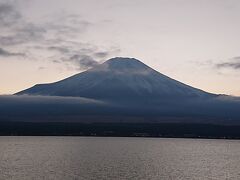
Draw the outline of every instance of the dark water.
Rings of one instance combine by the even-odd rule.
[[[223,179],[240,180],[240,141],[222,140],[177,139],[131,138],[75,137],[0,137],[0,179],[6,180],[9,179],[13,180],[44,179],[69,180],[74,179],[81,179],[85,180],[90,179],[137,179],[176,180],[180,179],[185,180],[219,180]]]

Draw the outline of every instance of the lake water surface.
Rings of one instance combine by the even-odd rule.
[[[240,180],[240,141],[234,140],[211,140],[189,139],[172,139],[150,138],[128,138],[106,137],[0,137],[0,180],[12,180],[45,179],[62,180],[81,179],[85,180],[118,179],[128,179],[145,180],[149,179],[164,180],[219,180],[223,179]]]

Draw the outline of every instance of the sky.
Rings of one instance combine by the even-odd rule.
[[[11,94],[27,88],[37,84],[54,82],[88,69],[97,63],[101,63],[112,57],[134,57],[158,71],[170,77],[189,85],[214,93],[240,96],[240,10],[240,0],[201,0],[197,1],[189,0],[100,0],[13,0],[0,0],[0,94]]]

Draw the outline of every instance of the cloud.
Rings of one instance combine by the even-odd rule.
[[[63,14],[53,19],[46,23],[45,24],[45,25],[49,31],[56,33],[57,36],[62,37],[75,37],[76,34],[79,34],[85,32],[89,27],[93,25],[92,23],[86,20],[82,19],[83,18],[79,15],[73,14]]]
[[[46,31],[44,28],[36,26],[36,25],[30,23],[28,24],[23,25],[25,26],[15,28],[14,31],[12,28],[13,34],[9,35],[4,35],[0,36],[0,44],[3,46],[12,46],[26,43],[33,42],[39,40],[43,40],[44,38],[44,34]]]
[[[231,58],[235,60],[240,60],[240,56],[236,56],[236,57]]]
[[[15,1],[0,1],[0,27],[1,31],[0,38],[0,47],[8,47],[16,51],[20,50],[26,52],[26,59],[37,60],[41,60],[43,54],[52,54],[46,57],[46,59],[52,62],[62,63],[67,69],[84,70],[94,66],[99,63],[96,61],[101,61],[109,57],[119,53],[120,49],[112,47],[108,48],[101,48],[91,43],[83,42],[80,37],[94,24],[77,14],[67,14],[63,13],[49,18],[42,21],[29,22],[25,16],[21,13],[16,4]],[[24,54],[22,53],[12,53],[2,49],[0,56],[6,56],[4,57],[13,56],[19,56]],[[31,49],[35,49],[32,52]],[[67,67],[71,66],[71,68],[67,68]]]
[[[236,57],[234,57],[230,59],[230,62],[224,62],[216,64],[216,67],[219,68],[229,68],[237,70],[240,69],[240,57],[238,56]]]
[[[71,64],[75,70],[85,70],[94,67],[99,64],[99,61],[105,60],[109,57],[120,52],[120,48],[112,47],[104,51],[93,45],[86,43],[78,43],[69,41],[65,41],[62,45],[55,46],[51,46],[47,47],[47,50],[57,52],[61,58],[52,60],[52,62],[57,63],[62,63],[60,62],[66,63],[66,62]]]
[[[69,47],[63,46],[51,46],[46,48],[49,50],[52,50],[57,51],[64,54],[67,53],[69,53],[70,52]]]
[[[94,53],[94,56],[101,58],[104,58],[108,56],[109,54],[109,52],[98,52]]]
[[[18,10],[15,4],[11,1],[7,2],[0,2],[0,27],[2,31],[0,37],[0,45],[5,46],[12,46],[29,42],[32,42],[41,39],[45,38],[43,37],[46,32],[45,28],[40,25],[38,25],[26,21]]]
[[[82,70],[88,69],[94,67],[99,64],[98,62],[94,60],[91,56],[85,55],[81,55],[75,54],[77,55],[72,55],[74,56],[70,57],[70,60],[74,61],[78,66],[79,64],[79,69]]]
[[[45,67],[41,66],[38,68],[38,70],[42,70],[47,69]]]
[[[215,66],[218,68],[227,68],[240,69],[240,62],[227,62],[225,63],[220,63]]]
[[[85,104],[89,103],[100,104],[105,104],[103,101],[91,99],[90,98],[78,97],[70,97],[52,96],[43,96],[39,95],[35,96],[27,95],[0,95],[0,99],[2,103],[12,103],[19,104],[17,103],[24,104],[64,104]]]
[[[6,57],[13,56],[25,56],[25,54],[23,53],[16,53],[10,52],[1,48],[0,49],[0,56]]]
[[[15,8],[11,3],[4,2],[0,2],[0,24],[1,28],[3,26],[11,26],[16,24],[19,19],[21,19],[21,15]]]
[[[85,122],[89,122],[89,118],[98,122],[105,122],[106,118],[112,122],[114,122],[118,119],[128,118],[128,121],[130,117],[135,118],[140,116],[141,120],[143,116],[151,119],[154,116],[156,120],[160,117],[176,119],[178,117],[181,119],[186,117],[195,119],[196,120],[202,120],[206,123],[212,117],[215,123],[225,120],[227,123],[231,119],[239,120],[240,115],[239,111],[240,103],[239,99],[236,99],[232,97],[221,97],[206,99],[196,99],[192,101],[174,101],[170,103],[165,103],[162,99],[157,103],[150,102],[149,104],[145,101],[137,101],[132,104],[120,102],[113,102],[97,100],[87,98],[77,97],[42,96],[18,95],[2,95],[0,98],[0,121],[9,120],[17,121],[15,120],[30,121],[48,121],[52,120],[57,121],[62,121],[70,122],[71,119],[77,122],[81,121]]]
[[[62,39],[66,39],[77,34],[86,30],[91,24],[91,23],[87,21],[82,19],[77,15],[62,15],[56,18],[48,18],[47,22],[38,23],[34,22],[30,22],[26,20],[26,19],[17,8],[16,4],[12,1],[6,2],[8,1],[2,1],[0,4],[0,26],[1,30],[0,41],[0,45],[5,46],[11,46],[28,43],[36,42],[40,44],[48,43],[51,42],[47,40],[51,39],[53,41],[60,43]],[[51,38],[50,38],[49,34],[51,34]]]

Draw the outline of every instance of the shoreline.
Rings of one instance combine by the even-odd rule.
[[[45,122],[41,123],[37,122],[0,122],[0,136],[63,136],[96,137],[131,137],[154,138],[177,138],[200,139],[219,139],[240,140],[240,125],[225,125],[207,124],[185,123],[74,123],[52,122]]]

